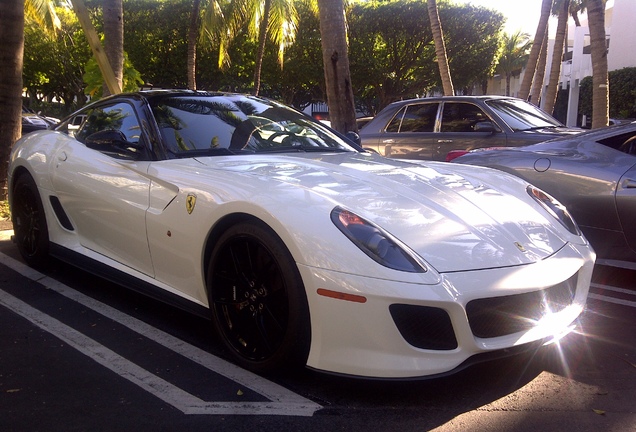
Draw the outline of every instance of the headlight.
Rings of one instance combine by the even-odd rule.
[[[381,265],[396,270],[415,273],[422,273],[427,271],[424,263],[417,255],[398,240],[380,228],[374,225],[355,214],[336,206],[331,213],[331,218],[334,224],[359,248],[366,254]]]
[[[581,232],[577,225],[565,207],[554,198],[545,192],[531,185],[530,184],[527,188],[527,193],[540,204],[564,226],[568,231],[577,236],[581,236]]]

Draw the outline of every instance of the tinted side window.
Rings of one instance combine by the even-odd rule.
[[[393,118],[389,124],[386,129],[386,132],[399,132],[403,116],[404,118],[404,113],[407,107],[403,107]]]
[[[441,132],[473,132],[476,123],[489,120],[489,119],[479,106],[467,103],[448,102],[444,104],[441,128]]]
[[[69,125],[72,125],[77,127],[81,126],[82,122],[86,119],[86,115],[82,114],[79,114],[74,117],[69,121]]]
[[[120,103],[110,106],[100,106],[88,112],[88,116],[81,128],[76,134],[76,139],[81,142],[85,142],[85,139],[93,133],[105,130],[117,130],[122,132],[126,137],[127,141],[134,143],[138,143],[140,139],[141,128],[132,106],[125,103]]]
[[[437,115],[438,107],[439,104],[435,103],[427,103],[425,104],[409,105],[404,116],[399,132],[434,132]]]

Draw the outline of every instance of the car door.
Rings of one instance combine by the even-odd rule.
[[[146,174],[149,162],[122,159],[105,152],[101,152],[87,147],[82,142],[93,133],[105,130],[117,130],[122,132],[130,143],[138,143],[142,138],[138,119],[132,106],[126,103],[118,103],[113,105],[101,106],[91,111],[76,136],[78,140],[68,139],[59,149],[56,155],[56,167],[51,174],[51,181],[62,208],[69,218],[82,246],[150,276],[154,274],[147,240],[145,218],[148,207],[150,182]]]
[[[506,135],[498,129],[485,112],[477,104],[466,102],[444,102],[442,109],[440,128],[432,152],[432,160],[445,160],[450,150],[471,150],[476,148],[506,146]],[[492,130],[483,132],[477,131],[479,125],[487,125],[489,121],[492,126]]]
[[[633,165],[621,178],[617,186],[616,197],[616,203],[621,224],[628,244],[633,251],[636,252],[636,165]],[[633,160],[636,162],[636,155]]]
[[[431,160],[436,137],[435,132],[438,116],[439,103],[415,103],[403,107],[388,124],[378,143],[379,152],[387,157],[411,159],[422,159]]]

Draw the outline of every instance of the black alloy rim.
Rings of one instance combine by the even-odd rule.
[[[258,240],[248,236],[239,236],[229,240],[219,252],[212,280],[214,311],[223,335],[232,347],[244,358],[251,361],[263,361],[274,355],[283,342],[287,330],[289,317],[288,288],[279,264],[268,248]]]
[[[35,256],[39,250],[41,231],[40,223],[41,217],[37,199],[32,190],[26,187],[22,187],[16,199],[16,205],[14,209],[15,214],[14,218],[16,239],[25,254],[30,257]]]

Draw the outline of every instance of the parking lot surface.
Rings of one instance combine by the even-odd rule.
[[[636,272],[598,266],[587,309],[576,330],[557,346],[547,347],[536,353],[478,365],[449,377],[430,380],[394,382],[350,379],[308,371],[273,377],[259,377],[224,361],[224,352],[207,321],[156,302],[59,262],[43,275],[23,265],[7,235],[0,243],[0,430],[12,431],[157,430],[344,430],[533,431],[570,430],[585,431],[634,431],[636,416]]]

